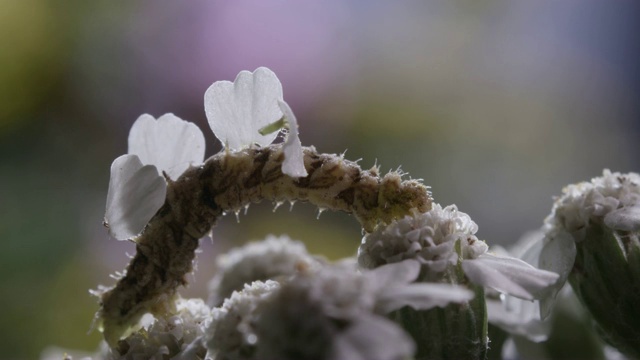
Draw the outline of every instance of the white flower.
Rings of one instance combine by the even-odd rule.
[[[302,242],[292,240],[286,236],[277,237],[270,235],[263,241],[251,243],[239,248],[233,249],[229,252],[218,257],[216,274],[210,283],[210,294],[208,304],[218,306],[235,291],[240,291],[245,285],[258,280],[263,281],[281,276],[290,276],[301,270],[307,270],[312,267],[322,266],[320,260],[310,255]]]
[[[118,158],[112,163],[105,218],[110,234],[117,239],[124,240],[137,236],[164,203],[167,185],[162,175],[164,172],[171,179],[177,179],[190,165],[202,163],[204,159],[205,141],[201,131],[193,124],[184,121],[172,114],[165,114],[157,120],[146,114],[137,119],[129,133],[128,154]],[[277,137],[278,131],[262,135],[259,130],[282,119],[289,129],[283,148],[285,157],[282,167],[283,173],[295,177],[307,176],[303,160],[303,153],[298,134],[297,121],[290,108],[282,99],[282,87],[276,75],[269,69],[262,67],[253,72],[242,71],[233,83],[226,81],[219,81],[210,86],[205,95],[205,109],[209,124],[217,138],[230,150],[239,150],[254,145],[267,146]]]
[[[182,359],[186,360],[191,359],[203,358],[206,353],[206,349],[202,340],[205,329],[211,318],[211,309],[200,299],[179,299],[176,303],[177,313],[167,318],[160,317],[156,318],[151,317],[150,323],[119,342],[118,347],[104,351],[101,358],[106,360],[127,359],[142,359],[161,358]]]
[[[640,231],[640,175],[633,173],[623,174],[605,169],[602,176],[594,178],[589,182],[584,182],[568,186],[563,189],[563,195],[556,199],[551,214],[546,218],[544,227],[545,237],[541,248],[537,252],[540,267],[560,274],[560,279],[556,285],[552,294],[540,302],[542,317],[548,316],[555,301],[555,297],[565,283],[573,267],[577,251],[576,246],[585,239],[588,224],[599,224],[607,227],[614,231]],[[626,248],[620,245],[620,250],[624,253]]]
[[[269,298],[273,296],[274,292],[280,288],[280,284],[272,279],[265,282],[257,281],[245,285],[241,291],[234,291],[224,302],[221,306],[213,309],[211,322],[206,331],[205,343],[209,351],[209,355],[214,359],[248,359],[254,351],[253,347],[257,341],[254,327],[257,320],[255,312],[257,307]]]
[[[210,328],[208,346],[215,359],[290,359],[307,358],[330,359],[400,359],[413,355],[414,345],[410,337],[397,325],[382,315],[404,306],[426,309],[451,303],[467,301],[473,297],[473,293],[460,287],[443,284],[418,284],[412,283],[419,274],[420,266],[416,261],[409,260],[358,274],[349,264],[327,266],[313,271],[297,273],[290,281],[285,281],[279,286],[258,282],[246,287],[242,292],[235,292],[220,308],[213,311],[214,317]]]
[[[165,173],[172,179],[177,179],[190,165],[200,163],[204,160],[205,143],[203,134],[196,125],[182,120],[172,114],[165,114],[156,120],[151,116],[146,114],[139,117],[131,128],[128,141],[129,149],[128,154],[118,157],[111,166],[111,174],[107,199],[105,220],[109,227],[110,234],[118,240],[124,240],[137,236],[165,201],[167,183],[161,173]]]
[[[578,241],[584,240],[584,233],[589,221],[603,223],[615,230],[631,231],[640,228],[640,175],[635,173],[623,174],[617,172],[613,173],[605,169],[602,177],[593,178],[590,182],[584,182],[568,186],[563,189],[563,195],[556,200],[551,214],[545,221],[546,231],[551,232],[555,230],[567,231]]]
[[[145,114],[139,117],[133,125],[130,131],[128,141],[128,153],[137,155],[142,163],[154,165],[160,172],[166,172],[171,179],[175,180],[191,165],[200,163],[204,160],[205,146],[205,140],[203,134],[195,124],[183,120],[170,113],[162,116],[155,120],[151,115]]]
[[[277,138],[277,133],[263,135],[259,134],[260,129],[276,121],[282,117],[282,112],[278,105],[278,100],[282,100],[283,96],[281,83],[273,72],[267,68],[261,67],[252,72],[242,70],[237,76],[233,83],[228,81],[217,81],[207,89],[204,96],[205,102],[205,111],[211,129],[223,145],[233,150],[238,150],[256,144],[263,146],[269,145]]]
[[[226,81],[218,81],[211,85],[205,93],[205,111],[210,126],[215,135],[226,148],[237,151],[254,145],[266,146],[272,143],[278,135],[278,131],[268,132],[259,131],[277,122],[284,117],[284,121],[288,124],[289,132],[283,148],[285,159],[282,169],[283,173],[295,177],[302,177],[308,175],[304,167],[301,144],[298,136],[297,121],[290,108],[283,100],[282,86],[275,74],[267,68],[261,67],[252,72],[244,71],[239,73],[233,83]]]
[[[558,275],[550,272],[537,269],[521,260],[509,257],[500,257],[487,253],[487,245],[476,237],[477,226],[467,214],[458,211],[455,204],[444,208],[435,203],[430,211],[398,220],[385,227],[380,227],[363,238],[358,255],[359,264],[367,268],[373,268],[384,264],[397,262],[406,259],[415,259],[421,263],[426,270],[426,280],[435,281],[446,271],[451,271],[459,262],[466,276],[471,282],[525,299],[541,297],[549,286],[557,280]]]

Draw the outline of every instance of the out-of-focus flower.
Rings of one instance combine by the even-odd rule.
[[[624,353],[634,357],[640,357],[640,269],[640,175],[634,173],[624,174],[604,170],[603,175],[590,181],[568,186],[563,190],[563,195],[555,201],[552,212],[545,221],[545,238],[539,256],[539,266],[560,273],[562,282],[557,284],[556,293],[568,278],[574,291],[584,304],[601,328],[605,339]],[[544,317],[549,314],[555,295],[541,301],[541,312]]]
[[[213,359],[298,359],[302,358],[335,359],[401,359],[413,355],[414,345],[410,338],[401,328],[381,315],[404,306],[426,309],[452,302],[463,302],[473,297],[473,293],[465,289],[445,284],[415,284],[411,282],[418,276],[420,266],[416,261],[408,260],[363,273],[355,272],[352,266],[344,265],[327,266],[314,271],[297,273],[291,280],[278,285],[272,281],[254,283],[240,292],[236,292],[219,308],[213,310],[213,320],[208,331],[208,346]]]
[[[128,142],[128,154],[118,157],[111,166],[111,174],[107,199],[105,221],[112,236],[119,240],[129,239],[138,235],[165,201],[167,183],[162,174],[166,173],[169,178],[174,179],[181,175],[190,165],[201,163],[204,159],[205,143],[203,134],[196,125],[182,120],[173,114],[166,114],[155,120],[152,116],[145,114],[137,119],[130,132]]]
[[[212,320],[206,331],[205,341],[211,357],[215,359],[249,359],[253,358],[257,341],[254,328],[257,321],[256,310],[259,305],[271,298],[280,287],[280,283],[272,280],[256,281],[250,284],[245,284],[241,291],[234,291],[224,302],[220,307],[212,308]]]
[[[205,93],[205,109],[209,124],[215,135],[227,149],[238,150],[255,145],[266,146],[272,143],[278,135],[278,131],[265,132],[260,130],[276,122],[284,117],[289,129],[284,147],[285,160],[282,169],[285,174],[296,177],[307,176],[302,157],[302,149],[298,136],[297,121],[289,106],[282,100],[283,96],[281,83],[273,72],[267,68],[261,67],[252,72],[244,71],[239,73],[233,83],[226,81],[218,81],[211,85]]]
[[[104,360],[165,358],[186,360],[204,358],[206,350],[202,341],[205,327],[210,322],[211,310],[201,299],[179,299],[176,303],[177,312],[167,318],[159,317],[151,319],[150,324],[143,325],[141,329],[133,333],[126,338],[118,342],[118,347],[109,349],[101,356]]]
[[[213,306],[218,306],[235,291],[241,291],[244,286],[258,280],[263,281],[284,276],[290,276],[302,270],[307,271],[311,268],[321,266],[322,260],[309,254],[306,248],[302,242],[292,240],[286,236],[275,237],[271,235],[263,241],[251,243],[239,248],[233,249],[227,253],[218,257],[216,273],[209,285],[210,291],[208,303]]]
[[[211,309],[200,299],[177,299],[175,313],[166,317],[155,317],[149,314],[142,318],[140,322],[140,328],[125,338],[119,341],[116,347],[110,348],[105,341],[101,342],[99,350],[94,354],[90,354],[53,348],[46,349],[41,356],[42,360],[78,359],[83,360],[119,360],[142,359],[168,359],[181,360],[204,359],[207,351],[203,341],[204,331],[211,319]]]

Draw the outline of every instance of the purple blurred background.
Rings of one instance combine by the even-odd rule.
[[[205,122],[203,92],[215,80],[233,80],[237,72],[267,65],[283,82],[285,100],[292,106],[300,123],[302,142],[324,152],[340,153],[347,149],[347,157],[368,168],[377,161],[385,171],[399,167],[431,186],[435,200],[443,205],[455,203],[479,224],[479,236],[490,244],[511,244],[525,231],[538,228],[564,185],[598,176],[604,167],[616,171],[640,171],[640,83],[638,25],[639,5],[633,2],[569,1],[565,2],[451,1],[420,2],[350,1],[194,1],[187,4],[170,1],[102,2],[7,1],[0,5],[0,195],[0,283],[3,289],[0,306],[5,311],[0,320],[2,358],[34,358],[48,345],[95,350],[101,334],[85,335],[97,306],[87,289],[114,283],[107,274],[123,269],[135,246],[109,238],[102,222],[111,160],[126,152],[127,131],[142,112],[158,116],[170,112],[198,124],[206,135],[209,156],[222,149]],[[233,216],[223,219],[214,230],[214,241],[204,241],[192,285],[183,294],[204,297],[216,254],[247,241],[284,233],[305,242],[310,250],[334,259],[355,254],[361,235],[357,222],[345,214],[324,212],[318,221],[314,207],[299,203],[291,213],[286,205],[272,213],[273,204],[254,204],[238,226]]]

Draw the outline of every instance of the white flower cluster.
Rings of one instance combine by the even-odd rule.
[[[415,260],[408,260],[403,262],[360,273],[348,264],[328,265],[314,271],[300,272],[288,281],[279,284],[272,281],[256,282],[231,296],[221,307],[213,310],[213,320],[208,331],[207,345],[214,359],[397,359],[405,358],[412,355],[414,350],[413,340],[397,325],[382,315],[404,306],[411,306],[418,309],[426,309],[451,303],[468,301],[474,294],[466,289],[442,284],[420,284],[412,283],[418,275],[420,266]]]
[[[546,232],[550,233],[556,231],[567,231],[578,241],[583,240],[585,230],[590,221],[606,224],[610,229],[625,231],[640,231],[640,175],[634,173],[622,174],[618,172],[612,172],[605,169],[602,176],[593,179],[589,182],[584,182],[568,186],[563,189],[563,195],[556,200],[551,215],[545,220]]]
[[[98,352],[94,354],[80,354],[74,351],[69,352],[61,349],[55,348],[46,349],[41,356],[42,360],[78,359],[85,360],[120,360],[143,359],[165,359],[182,360],[205,359],[207,351],[202,340],[206,329],[211,320],[211,309],[200,299],[177,299],[176,304],[176,313],[167,317],[154,317],[150,315],[143,317],[140,322],[140,329],[134,332],[124,339],[119,341],[117,347],[111,348],[103,341]]]
[[[118,157],[112,164],[105,219],[111,235],[120,241],[136,237],[164,203],[168,179],[176,180],[189,166],[199,166],[204,161],[205,143],[203,134],[196,125],[182,120],[173,114],[166,114],[156,120],[146,113],[137,119],[130,132],[128,142],[128,154]],[[205,93],[205,109],[210,127],[228,151],[237,151],[250,146],[267,146],[276,139],[278,131],[263,135],[261,129],[282,119],[289,130],[283,148],[285,158],[282,167],[282,172],[295,178],[308,175],[304,166],[296,119],[288,104],[282,100],[282,88],[279,80],[271,70],[261,67],[253,72],[241,71],[234,82],[220,81],[213,84]]]
[[[385,227],[381,227],[372,233],[365,236],[359,249],[358,260],[363,267],[370,268],[407,259],[414,259],[420,262],[426,271],[425,281],[437,281],[440,274],[446,271],[452,271],[459,262],[465,275],[471,282],[525,299],[532,299],[541,297],[546,289],[557,280],[557,274],[537,269],[523,261],[515,258],[497,256],[487,253],[488,246],[474,235],[478,228],[466,213],[459,212],[454,204],[443,208],[435,203],[431,210],[425,213],[408,216]]]
[[[577,252],[576,245],[585,239],[588,224],[599,224],[607,227],[612,231],[636,232],[640,230],[640,175],[634,173],[622,174],[604,169],[602,176],[593,179],[589,182],[584,182],[568,186],[563,189],[563,195],[556,199],[551,213],[545,220],[544,230],[545,234],[544,240],[539,242],[529,250],[529,256],[537,259],[538,265],[542,268],[558,273],[559,279],[550,295],[541,301],[541,313],[544,318],[548,316],[554,303],[554,299],[565,283],[573,267]],[[624,252],[625,248],[621,245],[620,250]]]
[[[282,276],[290,276],[301,270],[308,270],[309,268],[321,266],[323,262],[319,258],[311,256],[302,242],[292,240],[286,236],[277,237],[270,235],[263,241],[250,243],[242,247],[233,249],[227,253],[218,257],[216,273],[209,285],[210,291],[208,305],[218,306],[235,291],[241,290],[244,286],[258,280],[265,280],[272,279]]]
[[[275,290],[280,289],[280,282],[268,280],[264,282],[258,280],[250,284],[245,284],[241,291],[235,291],[226,299],[222,306],[212,309],[212,321],[207,331],[205,338],[206,345],[210,351],[209,356],[214,359],[247,359],[252,357],[257,339],[255,332],[256,310],[266,299],[272,297]]]
[[[454,246],[458,241],[462,247],[462,257],[473,259],[486,252],[487,246],[484,241],[479,241],[475,235],[478,228],[468,215],[458,211],[455,205],[443,208],[438,204],[433,204],[432,209],[425,213],[408,216],[395,222],[391,225],[377,229],[372,233],[365,236],[360,247],[358,259],[361,265],[367,268],[372,268],[388,263],[397,262],[406,259],[415,259],[426,265],[433,272],[443,272],[451,265],[456,265],[459,255],[454,251]]]
[[[180,299],[176,302],[177,312],[173,315],[167,318],[158,317],[153,319],[145,326],[125,339],[120,341],[116,349],[110,349],[102,358],[106,360],[127,359],[149,359],[153,358],[190,359],[203,358],[206,352],[201,340],[206,326],[210,320],[210,308],[200,299]]]

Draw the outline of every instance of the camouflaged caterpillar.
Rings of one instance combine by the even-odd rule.
[[[236,152],[222,152],[208,159],[202,166],[189,168],[177,181],[169,181],[165,203],[147,225],[141,235],[136,238],[136,254],[115,286],[100,293],[100,308],[97,317],[107,342],[113,347],[147,311],[160,316],[172,313],[177,287],[186,284],[185,275],[192,271],[192,264],[199,240],[209,232],[218,218],[226,212],[238,210],[249,204],[263,200],[280,201],[307,201],[319,207],[351,213],[357,218],[365,231],[370,232],[379,222],[386,223],[409,214],[414,210],[425,212],[431,208],[432,199],[426,186],[416,180],[402,180],[399,173],[391,172],[381,177],[375,167],[370,170],[363,170],[355,163],[333,154],[318,154],[313,147],[304,148],[304,163],[309,175],[302,178],[293,178],[283,174],[281,168],[284,157],[281,144],[264,147],[254,147]]]

